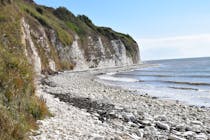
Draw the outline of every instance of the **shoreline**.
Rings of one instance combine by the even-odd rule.
[[[57,139],[67,140],[72,139],[117,139],[162,139],[188,139],[190,138],[207,140],[210,139],[210,108],[203,108],[195,106],[190,106],[180,103],[173,102],[168,100],[162,100],[146,95],[137,94],[135,90],[128,90],[110,86],[97,82],[96,75],[101,73],[116,72],[123,70],[130,70],[138,67],[126,67],[103,69],[90,70],[81,72],[65,72],[43,79],[38,89],[38,95],[45,97],[47,106],[54,116],[53,117],[38,121],[40,129],[31,133],[31,139],[35,140],[46,139],[56,140]],[[143,64],[144,67],[149,66]]]

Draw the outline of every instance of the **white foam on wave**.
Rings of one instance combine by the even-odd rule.
[[[108,72],[110,73],[106,73],[106,75],[114,75],[118,72]]]
[[[197,91],[201,92],[205,92],[210,93],[210,90],[206,90],[200,89]]]
[[[98,76],[98,78],[104,80],[113,81],[126,82],[138,82],[139,80],[131,78],[115,77],[114,77],[109,74],[105,74],[107,75],[102,75]]]

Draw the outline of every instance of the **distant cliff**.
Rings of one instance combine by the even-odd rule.
[[[70,11],[63,7],[56,9],[35,4],[33,0],[0,0],[0,129],[0,140],[15,139],[24,139],[25,135],[24,134],[29,130],[36,127],[36,120],[40,119],[49,114],[46,107],[43,99],[40,99],[35,96],[35,90],[34,81],[35,75],[45,74],[49,74],[55,71],[77,69],[101,68],[106,67],[129,65],[139,63],[140,59],[138,45],[130,36],[116,32],[109,28],[95,26],[88,17],[83,15],[75,17]]]

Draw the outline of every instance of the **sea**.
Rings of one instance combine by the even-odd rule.
[[[157,97],[164,100],[173,100],[185,103],[185,104],[210,107],[210,58],[195,58],[179,59],[165,60],[147,61],[142,63],[150,65],[151,63],[151,66],[143,68],[139,68],[131,71],[111,73],[107,73],[103,75],[99,75],[98,78],[106,84],[117,86],[127,89],[133,89],[139,91],[139,94],[147,94],[154,97]]]

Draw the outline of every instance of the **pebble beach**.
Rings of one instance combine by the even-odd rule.
[[[158,99],[157,97],[152,97],[144,93],[140,93],[135,90],[124,89],[104,84],[97,77],[98,74],[109,72],[127,70],[122,68],[116,68],[114,69],[95,70],[76,72],[62,72],[41,79],[37,87],[37,95],[45,99],[52,116],[37,122],[39,125],[39,129],[30,132],[30,138],[33,140],[89,140],[168,140],[166,139],[175,140],[210,140],[210,108],[186,105],[177,101],[165,100]]]

